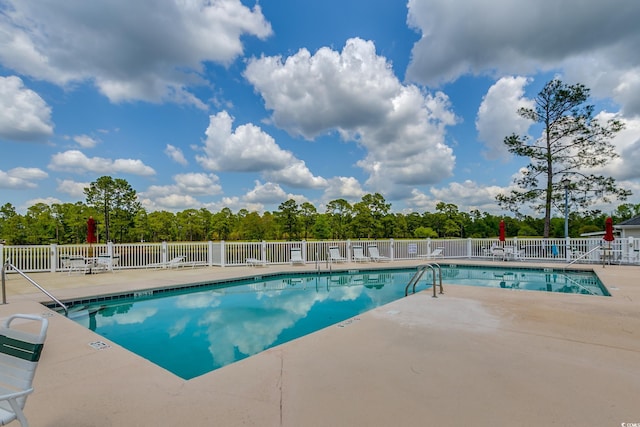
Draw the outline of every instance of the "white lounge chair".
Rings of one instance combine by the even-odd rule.
[[[329,247],[329,260],[332,262],[345,262],[348,260],[340,254],[339,247],[337,246],[331,246],[333,247]]]
[[[305,260],[302,257],[302,248],[291,248],[290,255],[290,262],[292,265],[297,264],[305,264]]]
[[[5,425],[17,419],[23,427],[27,427],[28,423],[23,412],[28,394],[33,393],[32,383],[44,343],[48,326],[48,320],[39,316],[23,314],[16,314],[7,318],[0,328],[0,425]],[[40,332],[36,334],[27,332],[22,328],[11,327],[11,323],[17,319],[23,319],[40,322]]]
[[[419,255],[418,258],[432,259],[439,258],[444,256],[443,253],[444,248],[435,248],[431,253],[423,255]]]
[[[195,263],[190,263],[184,262],[185,257],[183,256],[177,256],[168,261],[163,263],[163,262],[151,264],[148,264],[147,267],[158,268],[175,268],[179,267],[183,265],[195,265]]]
[[[266,261],[255,258],[246,258],[246,261],[247,265],[257,267],[265,267],[266,265]]]
[[[378,249],[376,245],[369,245],[368,248],[368,252],[371,259],[376,262],[389,261],[390,261],[390,258],[385,256],[380,255]]]
[[[356,263],[359,262],[369,262],[370,258],[364,255],[363,247],[361,246],[353,246],[353,259]]]

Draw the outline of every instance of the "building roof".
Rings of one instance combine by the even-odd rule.
[[[636,216],[636,217],[630,219],[622,222],[616,225],[616,227],[627,227],[631,226],[635,227],[636,226],[640,226],[640,216]]]

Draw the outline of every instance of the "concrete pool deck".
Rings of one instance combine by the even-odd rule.
[[[59,315],[52,314],[46,343],[25,412],[31,426],[254,426],[503,426],[619,426],[623,423],[640,423],[640,266],[584,266],[597,272],[613,296],[604,297],[446,285],[445,295],[434,299],[426,290],[194,379],[185,381]],[[203,268],[171,270],[126,270],[87,276],[58,273],[37,273],[30,276],[61,300],[112,293],[283,271],[301,271],[315,266],[290,266]],[[51,314],[39,303],[48,299],[20,277],[12,273],[7,280],[8,305],[0,305],[1,319],[13,313]],[[111,346],[100,351],[88,344],[102,340]],[[371,268],[380,264],[347,264],[348,268]],[[392,262],[383,267],[412,266],[418,263]],[[445,260],[441,263],[477,263],[463,260]]]

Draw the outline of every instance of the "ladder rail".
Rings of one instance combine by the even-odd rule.
[[[53,301],[62,307],[64,311],[66,316],[68,316],[68,307],[36,282],[10,262],[8,258],[4,265],[3,263],[1,274],[2,276],[2,303],[6,305],[6,290],[5,283],[6,269],[10,267],[29,282],[51,299]]]
[[[439,294],[444,294],[443,288],[442,277],[442,269],[439,264],[434,262],[434,263],[425,264],[417,267],[416,273],[414,274],[405,288],[405,296],[408,296],[408,289],[412,286],[412,293],[415,293],[415,288],[427,269],[431,269],[433,273],[432,278],[433,297],[437,299],[436,290],[437,286],[436,281],[436,272],[438,273],[439,281]]]

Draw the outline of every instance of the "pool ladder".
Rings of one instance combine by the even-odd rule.
[[[442,279],[442,269],[440,265],[436,263],[431,263],[423,265],[417,267],[417,270],[413,277],[410,280],[405,289],[405,296],[408,296],[408,291],[411,286],[412,288],[412,293],[415,293],[416,286],[424,274],[427,269],[429,269],[433,272],[432,277],[433,298],[437,298],[436,291],[436,272],[439,279],[439,294],[444,294],[443,290]]]

